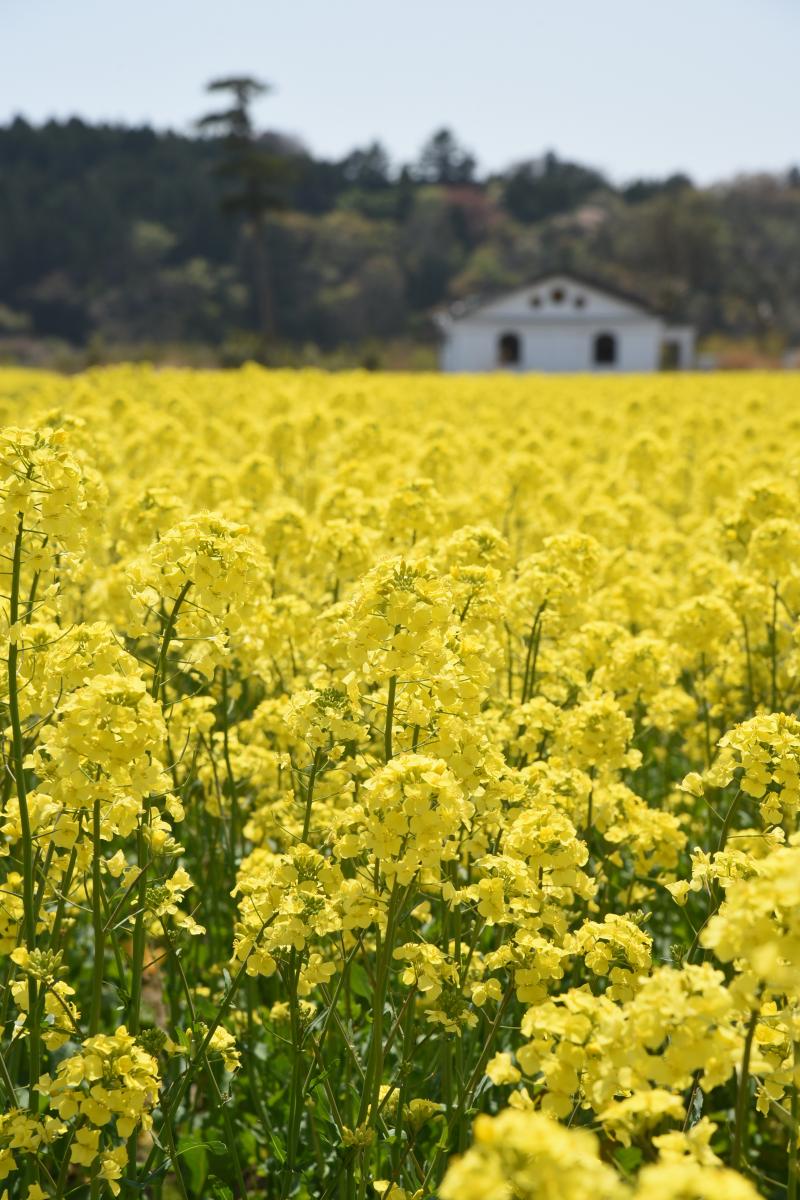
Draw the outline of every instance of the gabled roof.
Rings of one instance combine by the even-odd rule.
[[[445,308],[437,310],[434,316],[448,317],[453,320],[472,315],[505,296],[512,296],[523,290],[540,286],[553,279],[565,279],[578,285],[593,289],[621,302],[635,306],[642,312],[652,317],[664,319],[664,315],[653,307],[640,296],[606,283],[602,279],[570,270],[553,269],[538,275],[511,289],[507,288],[474,295],[455,302]]]

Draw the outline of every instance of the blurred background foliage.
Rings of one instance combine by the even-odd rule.
[[[20,118],[0,129],[0,358],[70,367],[125,357],[233,365],[251,357],[282,364],[426,367],[435,363],[436,337],[431,311],[459,298],[511,288],[550,268],[572,269],[637,293],[672,319],[694,322],[723,366],[773,361],[800,345],[800,171],[741,177],[703,189],[682,175],[615,185],[598,170],[548,154],[513,165],[500,174],[481,175],[469,150],[448,129],[434,132],[415,162],[396,166],[379,143],[354,150],[340,161],[319,160],[294,138],[253,130],[248,108],[257,81],[232,79],[210,85],[223,105],[198,122],[197,136],[85,123],[79,119],[34,126]]]

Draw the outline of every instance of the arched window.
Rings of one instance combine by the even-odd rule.
[[[617,360],[617,341],[615,335],[608,333],[599,333],[594,340],[594,349],[593,360],[596,365],[613,365]]]
[[[518,334],[512,332],[508,332],[501,335],[498,341],[498,363],[502,366],[507,366],[519,364],[521,357],[521,351],[520,338]]]

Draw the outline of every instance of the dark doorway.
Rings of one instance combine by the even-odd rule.
[[[613,334],[607,333],[602,333],[597,335],[594,342],[594,363],[597,365],[612,365],[616,363],[617,359],[617,343],[616,338]]]
[[[660,365],[662,370],[679,370],[681,367],[681,346],[679,342],[674,340],[667,340],[662,344],[661,353],[661,361]]]
[[[498,342],[498,361],[500,365],[507,366],[519,364],[521,359],[521,348],[519,334],[509,332],[501,335]]]

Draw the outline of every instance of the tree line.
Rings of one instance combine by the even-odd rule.
[[[694,322],[702,334],[769,341],[773,345],[800,345],[800,171],[795,167],[779,175],[743,176],[713,187],[698,187],[685,174],[613,184],[602,172],[548,152],[492,174],[481,173],[472,154],[449,129],[435,131],[414,162],[395,167],[379,142],[357,149],[337,161],[317,157],[293,138],[254,129],[250,106],[263,85],[248,79],[223,79],[210,86],[220,105],[200,121],[196,135],[87,123],[77,118],[34,126],[20,117],[0,129],[0,346],[30,346],[46,341],[74,347],[208,347],[225,362],[253,356],[278,361],[341,349],[380,361],[381,348],[396,342],[431,347],[436,339],[431,311],[456,299],[511,288],[548,269],[572,269],[636,293],[670,318]]]

